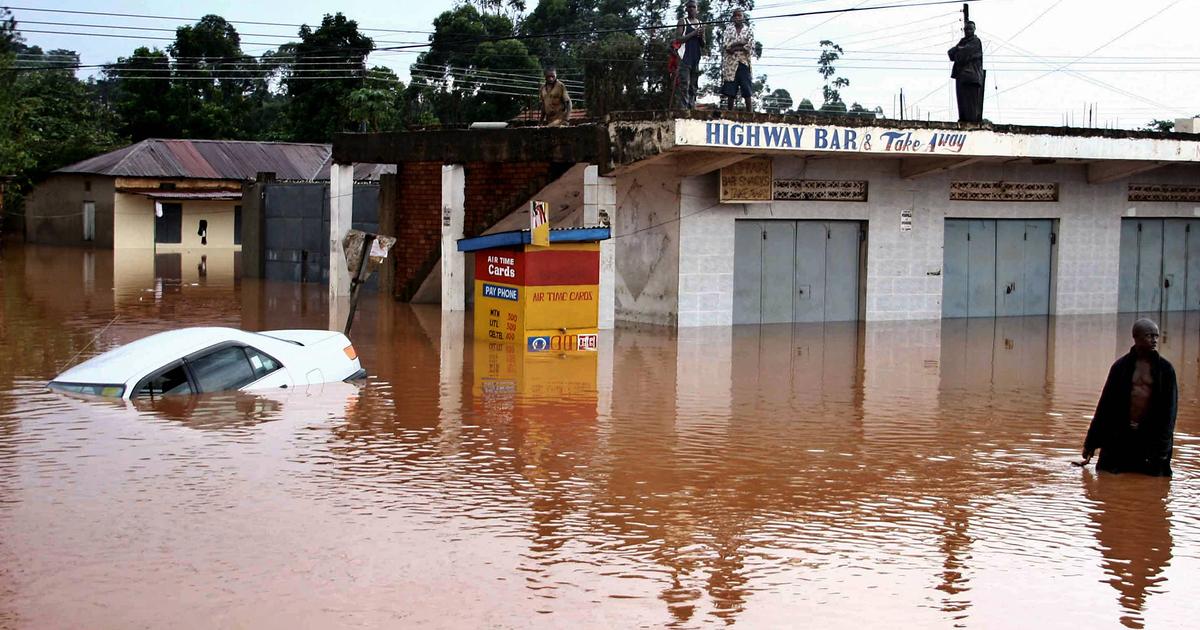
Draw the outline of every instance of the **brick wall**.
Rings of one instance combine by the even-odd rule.
[[[408,301],[437,261],[440,252],[441,164],[428,162],[399,164],[395,181],[397,192],[390,198],[396,199],[394,232],[398,239],[390,257],[394,263],[394,291],[398,298]]]
[[[399,239],[392,257],[395,267],[394,293],[398,299],[409,300],[436,264],[440,256],[441,210],[441,164],[432,162],[400,163],[395,181],[395,224],[393,232]],[[571,165],[546,162],[473,162],[465,165],[465,211],[464,234],[469,237],[481,234],[567,170]]]

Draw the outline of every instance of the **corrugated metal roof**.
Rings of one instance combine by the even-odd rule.
[[[396,174],[397,170],[395,164],[354,163],[354,181],[378,181],[381,174]],[[330,179],[330,172],[332,164],[332,152],[321,166],[321,168],[309,179],[326,181]]]
[[[258,172],[274,172],[279,179],[308,180],[319,174],[331,155],[331,145],[321,144],[210,140],[179,140],[147,139],[132,145],[58,169],[56,173],[82,173],[124,177],[220,179],[235,180],[254,180]]]
[[[127,192],[158,200],[188,199],[195,200],[236,200],[241,199],[243,195],[240,191],[235,192],[231,191],[172,191],[168,190],[154,191],[136,191],[117,189],[117,192]]]

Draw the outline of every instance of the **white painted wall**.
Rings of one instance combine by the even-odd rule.
[[[680,185],[673,166],[649,166],[617,179],[616,188],[616,216],[612,227],[615,251],[615,312],[617,321],[673,326],[678,324],[680,232]]]
[[[1020,165],[980,164],[911,180],[901,179],[897,159],[809,159],[782,157],[775,160],[775,178],[868,179],[868,202],[776,202],[768,204],[719,204],[715,172],[681,181],[678,232],[678,326],[732,325],[735,219],[839,219],[868,221],[868,241],[865,316],[868,321],[938,319],[941,313],[944,218],[1045,218],[1058,220],[1058,239],[1052,289],[1052,311],[1059,314],[1114,313],[1117,307],[1120,218],[1128,216],[1200,216],[1197,204],[1153,203],[1130,209],[1126,194],[1128,182],[1194,184],[1200,175],[1195,167],[1173,166],[1105,184],[1089,184],[1083,164]],[[951,180],[998,180],[1060,183],[1059,202],[950,202],[949,187]],[[656,246],[671,247],[671,225],[660,225],[635,247],[618,243],[618,269],[652,269],[656,289],[667,287],[670,264],[649,255]],[[638,321],[670,319],[669,293],[630,301],[628,281],[623,274],[617,319]],[[635,215],[645,224],[664,222],[667,216],[660,211],[653,222],[647,218],[651,210],[669,206],[671,200],[643,192],[631,205],[622,193],[618,200],[618,216]],[[635,173],[641,191],[652,176],[655,191],[665,191],[673,185],[668,173]],[[913,208],[913,231],[900,232],[900,211]],[[618,180],[619,191],[633,190],[633,182]]]

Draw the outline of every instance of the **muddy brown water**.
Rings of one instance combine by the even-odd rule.
[[[189,325],[228,325],[252,330],[327,326],[325,288],[239,279],[233,254],[159,260],[157,274],[143,257],[7,244],[0,269],[0,628],[565,627],[831,626],[836,627],[1190,627],[1200,612],[1200,508],[1198,501],[1200,314],[1172,314],[1163,321],[1163,352],[1177,367],[1181,389],[1174,480],[1098,474],[1072,467],[1108,365],[1126,347],[1132,315],[721,328],[678,331],[624,329],[601,335],[600,352],[584,357],[533,356],[471,340],[463,318],[376,297],[365,300],[351,336],[371,377],[363,388],[341,384],[267,395],[221,394],[130,405],[81,401],[44,390],[44,382],[71,363],[153,332]]]

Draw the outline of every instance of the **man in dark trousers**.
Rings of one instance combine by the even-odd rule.
[[[982,42],[975,35],[975,23],[969,20],[964,27],[964,36],[955,47],[949,49],[948,56],[953,63],[951,77],[956,80],[956,94],[960,122],[982,122],[983,102],[984,71],[982,67],[983,57]]]
[[[678,21],[676,32],[676,41],[680,42],[683,52],[678,71],[677,109],[695,109],[700,72],[699,65],[705,44],[705,31],[699,19],[696,0],[688,0],[685,5],[685,16]]]
[[[1159,327],[1153,321],[1143,318],[1134,323],[1132,332],[1134,344],[1129,353],[1117,360],[1111,368],[1086,438],[1082,454],[1085,466],[1098,448],[1100,452],[1097,469],[1110,472],[1136,472],[1156,476],[1172,476],[1171,461],[1177,409],[1178,390],[1175,371],[1171,363],[1158,354]]]

